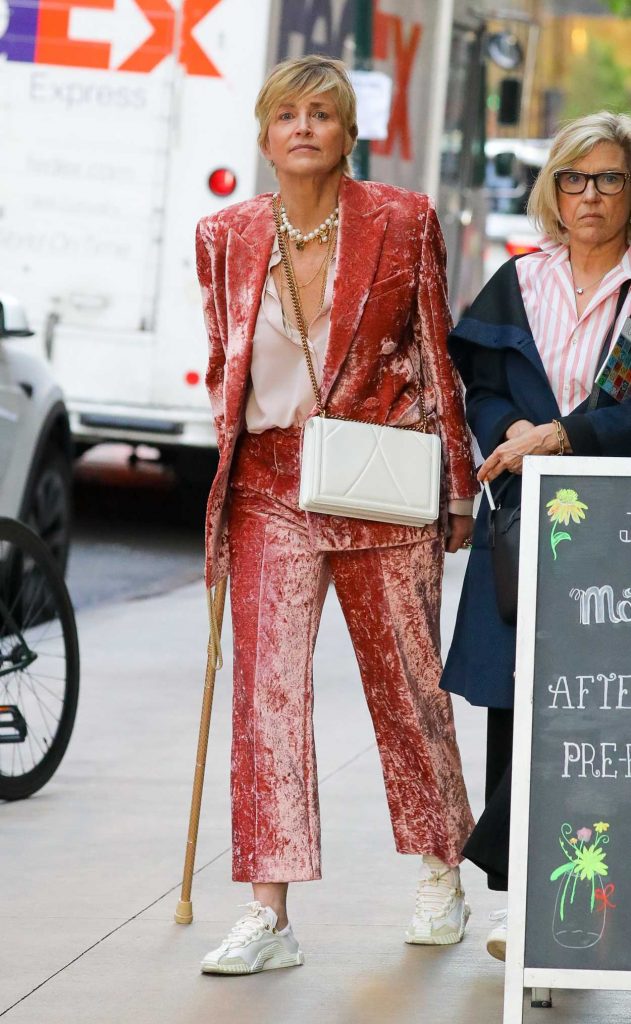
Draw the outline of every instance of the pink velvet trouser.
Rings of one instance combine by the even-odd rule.
[[[292,428],[241,437],[231,477],[229,530],[231,595],[234,648],[233,736],[231,777],[234,880],[264,882],[318,879],[320,875],[320,825],[312,715],[312,659],[325,594],[332,578],[351,637],[379,747],[396,848],[400,853],[433,854],[452,866],[461,861],[461,850],[473,826],[455,734],[450,696],[438,688],[441,671],[439,621],[444,545],[442,535],[399,546],[335,551],[318,549],[317,533],[297,505],[300,432]]]

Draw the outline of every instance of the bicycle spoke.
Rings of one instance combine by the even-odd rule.
[[[37,736],[33,734],[31,729],[28,728],[28,720],[25,707],[24,707],[21,689],[21,681],[18,681],[19,698],[16,702],[17,706],[27,723],[27,736],[32,737],[42,753],[45,754],[40,745]],[[22,701],[22,706],[19,705]]]
[[[27,733],[27,739],[31,755],[32,767],[34,767],[37,762],[35,755],[33,748],[33,740],[29,729]]]
[[[25,634],[25,639],[29,644],[32,643],[33,645],[37,644],[38,650],[42,650],[42,643],[58,642],[59,641],[63,642],[63,637],[60,633],[54,636],[47,636],[41,639],[38,635],[35,639],[31,637],[31,633],[30,630],[26,636]]]
[[[65,678],[58,676],[51,676],[40,672],[34,673],[31,666],[26,670],[30,676],[38,681],[38,682],[42,689],[46,690],[53,698],[62,702],[64,698],[57,695],[43,683],[39,682],[41,679],[46,679],[62,683],[65,690]]]
[[[61,716],[56,716],[54,712],[50,710],[46,704],[41,698],[37,692],[33,687],[32,681],[28,678],[24,678],[24,682],[28,687],[39,707],[45,709],[46,711],[54,721],[57,726]]]

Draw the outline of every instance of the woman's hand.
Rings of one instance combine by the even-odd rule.
[[[534,425],[532,422],[525,419],[521,419],[512,423],[505,432],[505,440],[512,440],[532,429]]]
[[[472,516],[466,515],[449,514],[448,519],[448,533],[445,544],[446,551],[453,554],[461,548],[470,547],[470,543],[475,521]]]
[[[478,480],[490,482],[506,471],[521,475],[524,455],[553,455],[559,453],[559,445],[556,426],[552,423],[535,426],[525,420],[514,422],[506,433],[508,439],[496,448],[481,466],[477,474]]]

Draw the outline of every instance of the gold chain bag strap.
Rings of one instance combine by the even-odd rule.
[[[326,415],[308,344],[308,330],[289,253],[287,236],[282,232],[278,196],[273,197],[273,210],[282,263],[316,401],[317,414],[306,421],[303,432],[299,504],[302,510],[396,524],[423,526],[435,521],[439,513],[441,458],[441,444],[438,436],[427,432],[427,417],[422,387],[419,381],[419,395],[423,418],[421,424],[410,427],[396,427]]]

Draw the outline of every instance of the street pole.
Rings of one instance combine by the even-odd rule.
[[[373,38],[373,0],[355,0],[355,70],[372,70]],[[353,159],[355,175],[358,179],[367,180],[370,174],[370,140],[359,140],[356,146]]]

